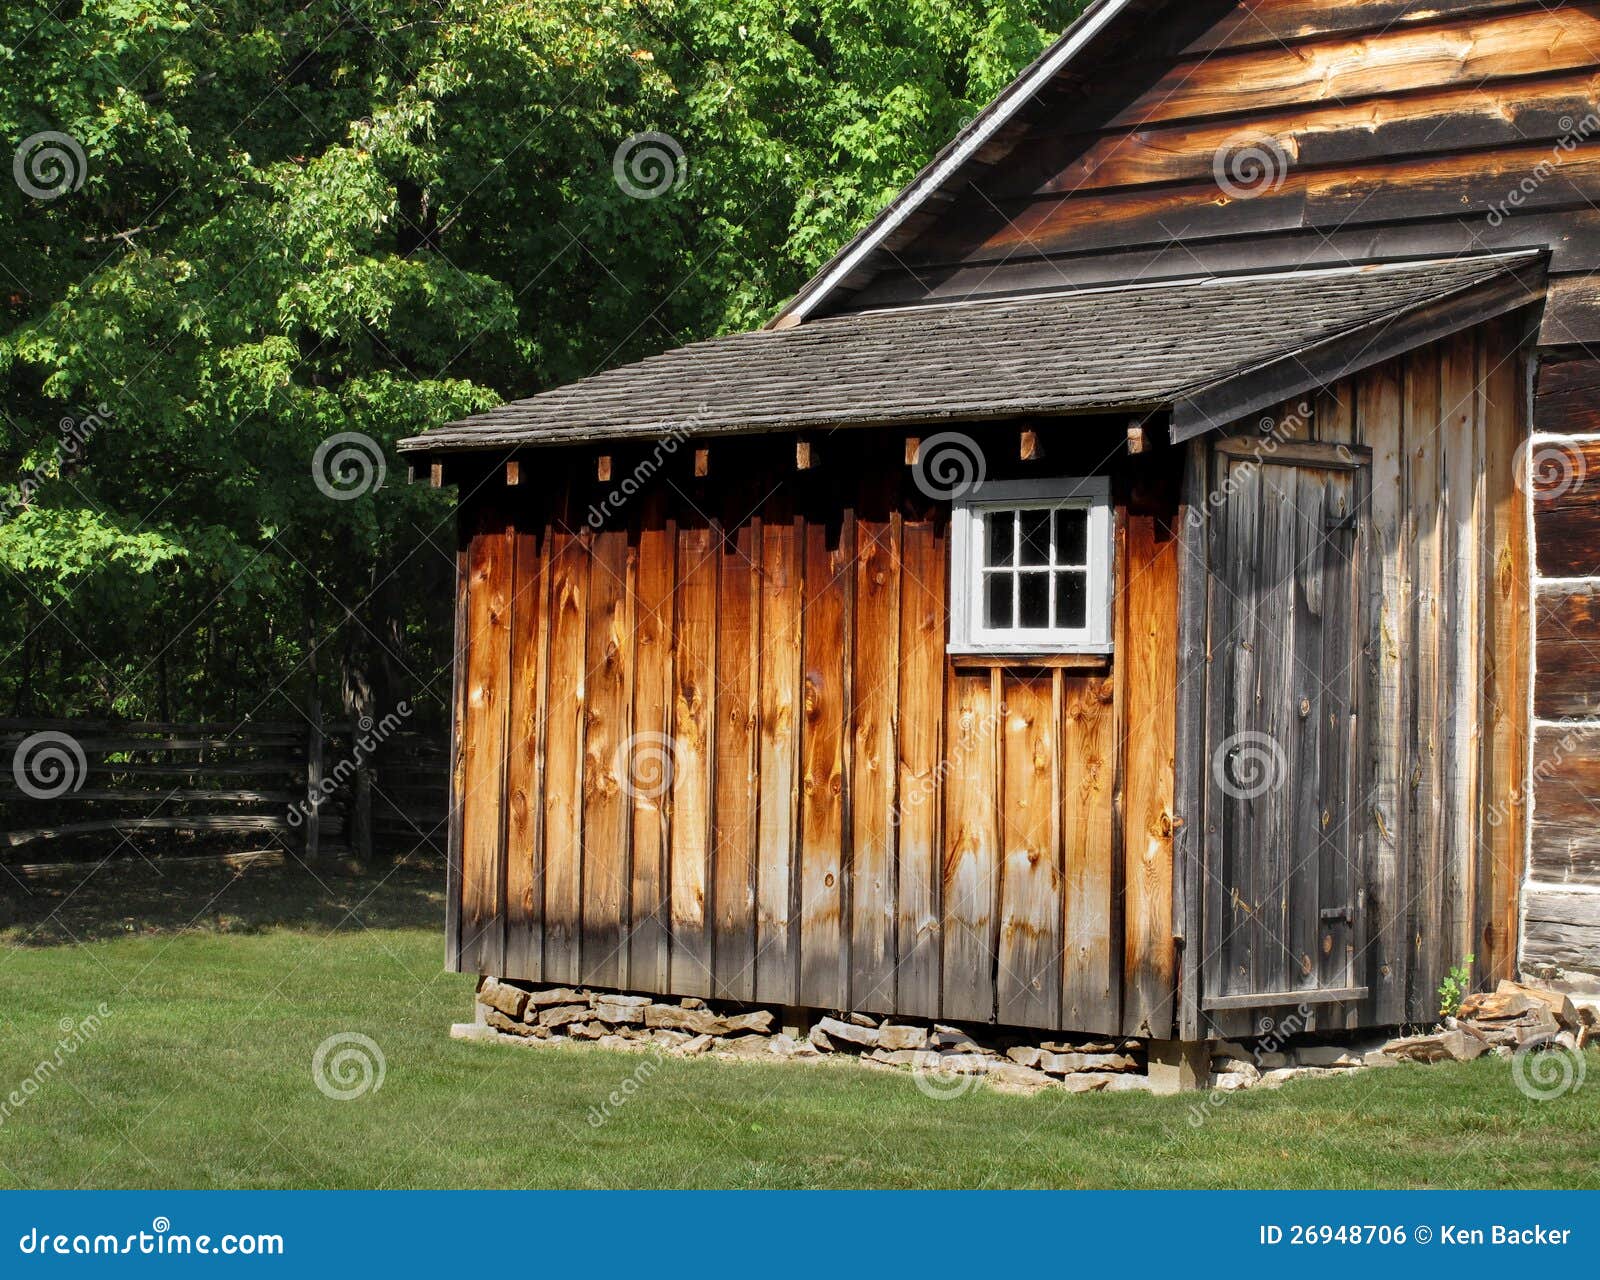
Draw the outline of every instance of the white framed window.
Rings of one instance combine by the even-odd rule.
[[[949,651],[954,654],[1013,654],[1110,653],[1113,539],[1109,481],[1104,476],[991,482],[978,485],[954,501],[952,516],[952,613]]]

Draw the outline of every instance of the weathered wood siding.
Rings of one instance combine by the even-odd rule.
[[[1251,429],[1266,450],[1302,440],[1366,446],[1372,455],[1367,515],[1364,776],[1355,788],[1365,890],[1358,902],[1363,940],[1354,977],[1370,991],[1362,1007],[1318,1010],[1318,1026],[1384,1025],[1435,1017],[1438,987],[1449,968],[1473,953],[1478,982],[1514,976],[1527,816],[1525,781],[1530,595],[1526,496],[1516,469],[1526,461],[1526,354],[1519,320],[1505,320],[1424,348],[1281,409]],[[1217,1015],[1211,1027],[1229,1034],[1248,1034],[1251,1017]],[[1217,900],[1252,901],[1250,884],[1211,885]]]
[[[1600,4],[1534,4],[1508,0],[1435,0],[1193,0],[1138,28],[1122,60],[1067,73],[985,151],[971,185],[933,215],[911,219],[851,281],[856,290],[833,305],[843,309],[1232,271],[1544,247],[1551,255],[1551,299],[1542,330],[1547,345],[1600,340],[1600,307],[1588,276],[1600,263],[1600,107]]]
[[[1600,842],[1594,817],[1600,798],[1600,361],[1580,352],[1551,353],[1540,363],[1535,390],[1533,439],[1523,463],[1533,500],[1536,606],[1536,674],[1533,702],[1535,722],[1531,772],[1533,813],[1524,923],[1524,964],[1539,973],[1547,966],[1582,974],[1600,974]]]
[[[992,476],[1079,473],[1110,457],[1118,516],[1117,657],[1085,667],[952,666],[947,658],[949,505],[919,490],[904,437],[866,431],[819,442],[814,467],[797,471],[793,440],[714,442],[708,477],[693,477],[690,448],[639,448],[612,458],[613,483],[597,483],[595,457],[549,453],[521,464],[522,485],[507,487],[498,472],[463,482],[463,648],[459,867],[452,879],[451,962],[466,971],[666,993],[1114,1033],[1171,1034],[1176,970],[1171,911],[1179,450],[1130,457],[1118,448],[1123,424],[1067,421],[1037,425],[1045,457],[1020,463],[1017,427],[977,429]]]

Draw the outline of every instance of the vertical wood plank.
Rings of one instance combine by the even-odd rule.
[[[628,914],[630,808],[624,786],[628,766],[632,681],[634,587],[629,583],[637,568],[625,527],[608,525],[593,532],[590,542],[588,629],[586,650],[587,716],[584,745],[580,968],[584,981],[602,987],[621,987],[624,973],[623,926]]]
[[[900,591],[900,516],[888,501],[884,479],[875,476],[865,484],[856,520],[853,626],[858,642],[852,646],[850,819],[851,823],[849,1008],[865,1011],[886,1011],[896,1009],[897,911],[895,797],[897,769],[896,719],[899,685]]]
[[[999,723],[1002,709],[990,674],[953,671],[946,678],[949,705],[947,717],[948,767],[944,792],[942,1015],[952,1019],[990,1021],[995,1015],[995,955],[993,947],[999,865],[998,798]]]
[[[762,639],[760,697],[758,859],[756,918],[756,1000],[787,1005],[798,1003],[798,833],[802,699],[802,525],[786,492],[769,499],[761,528],[760,631]]]
[[[506,949],[503,977],[536,981],[542,977],[542,871],[544,736],[549,629],[549,541],[545,513],[526,502],[518,504],[511,611],[511,695],[506,789],[507,793]]]
[[[1061,729],[1063,856],[1063,961],[1061,1027],[1100,1034],[1117,1034],[1121,1032],[1120,937],[1113,931],[1118,917],[1116,898],[1118,879],[1114,865],[1113,792],[1118,740],[1114,703],[1113,677],[1091,675],[1067,678],[1063,684]]]
[[[711,928],[712,778],[716,701],[717,587],[720,533],[714,522],[686,515],[678,530],[673,759],[670,910],[672,941],[670,961],[672,990],[679,994],[708,995],[712,993],[713,965]]]
[[[1440,497],[1441,458],[1436,443],[1440,412],[1440,373],[1437,347],[1415,352],[1405,360],[1404,432],[1406,452],[1407,531],[1411,541],[1409,599],[1412,666],[1406,694],[1409,705],[1405,751],[1408,785],[1411,922],[1411,968],[1407,1016],[1420,1019],[1436,1014],[1435,991],[1444,974],[1441,962],[1446,950],[1443,869],[1444,817],[1440,776],[1442,668],[1439,607],[1443,564]]]
[[[1174,767],[1174,789],[1177,824],[1174,842],[1174,916],[1176,930],[1182,934],[1178,1039],[1197,1040],[1201,1033],[1200,961],[1203,948],[1203,903],[1206,764],[1205,757],[1205,723],[1208,644],[1206,600],[1210,574],[1207,551],[1209,441],[1203,438],[1189,442],[1183,466],[1179,561],[1179,666],[1175,708],[1177,737]]]
[[[456,514],[455,609],[452,643],[452,696],[449,753],[450,780],[447,823],[446,902],[446,969],[453,972],[468,972],[461,944],[461,926],[463,883],[466,720],[469,623],[470,546],[473,515],[465,505]]]
[[[469,552],[469,577],[464,802],[462,946],[464,962],[481,973],[500,974],[504,960],[505,822],[506,747],[511,665],[510,608],[514,531],[503,509],[489,504]]]
[[[544,833],[544,981],[580,982],[579,955],[582,912],[582,797],[586,711],[586,667],[590,557],[587,546],[588,531],[578,526],[570,500],[554,521],[550,539],[551,588],[549,677],[547,682],[546,765],[543,781]],[[569,487],[575,480],[575,468],[567,467],[562,482]]]
[[[1130,502],[1126,523],[1126,575],[1122,598],[1124,644],[1119,657],[1124,708],[1123,913],[1124,992],[1123,1030],[1128,1034],[1165,1037],[1171,1034],[1176,978],[1173,907],[1173,828],[1176,719],[1178,593],[1177,474],[1168,458],[1162,472],[1143,476]]]
[[[1441,421],[1436,444],[1441,453],[1441,745],[1442,863],[1444,907],[1444,962],[1452,966],[1474,950],[1472,903],[1475,897],[1477,816],[1479,796],[1480,701],[1484,684],[1479,659],[1483,637],[1477,564],[1481,540],[1483,443],[1478,419],[1476,332],[1468,331],[1441,343]]]
[[[844,885],[846,790],[845,744],[849,650],[848,612],[851,587],[851,530],[848,516],[842,527],[830,528],[822,511],[805,525],[805,609],[803,643],[804,668],[801,799],[800,1002],[813,1007],[843,1008],[848,996],[845,962]]]
[[[999,1022],[1027,1026],[1049,1026],[1060,1007],[1062,963],[1058,732],[1058,680],[1047,675],[1008,678],[1005,682],[1006,703],[1002,726],[1002,767],[1000,923],[997,977],[997,1009]]]
[[[1485,440],[1484,461],[1486,544],[1484,555],[1485,661],[1483,828],[1484,859],[1478,885],[1478,927],[1479,969],[1486,981],[1516,977],[1520,890],[1525,857],[1528,802],[1525,787],[1528,752],[1528,700],[1531,658],[1530,577],[1526,497],[1515,473],[1527,429],[1520,335],[1512,322],[1504,321],[1487,329],[1480,369]]]
[[[668,857],[673,773],[674,627],[673,611],[677,529],[668,515],[664,489],[658,486],[642,498],[636,575],[633,737],[626,763],[631,804],[631,935],[628,948],[628,986],[637,991],[669,991]]]
[[[1409,787],[1405,765],[1407,684],[1411,618],[1407,597],[1410,568],[1406,450],[1402,431],[1401,362],[1389,362],[1361,375],[1355,392],[1357,440],[1372,450],[1369,532],[1369,687],[1375,692],[1367,717],[1368,782],[1365,791],[1366,954],[1357,968],[1371,991],[1372,1019],[1379,1024],[1399,1024],[1405,1017],[1409,952],[1407,922]]]
[[[941,881],[940,832],[944,705],[945,646],[948,616],[944,525],[934,509],[906,514],[902,527],[900,609],[899,752],[896,812],[898,819],[898,1010],[909,1016],[936,1017],[940,1010]]]
[[[761,539],[760,518],[750,518],[754,485],[742,482],[730,485],[720,549],[713,824],[714,844],[714,992],[726,999],[752,1001],[755,990],[755,900],[758,803],[758,692],[761,663],[760,603],[757,564]]]
[[[1328,529],[1328,516],[1349,514],[1336,499],[1348,487],[1347,478],[1320,471],[1298,469],[1287,478],[1291,488],[1293,619],[1289,669],[1285,793],[1289,800],[1287,866],[1280,897],[1285,913],[1276,942],[1282,962],[1269,989],[1284,990],[1347,985],[1326,980],[1327,968],[1347,957],[1323,954],[1322,942],[1334,943],[1319,918],[1320,907],[1344,905],[1333,901],[1335,865],[1347,861],[1342,795],[1347,761],[1336,747],[1351,708],[1340,694],[1350,656],[1339,646],[1350,638],[1340,624],[1348,619],[1349,602],[1326,596],[1329,580],[1344,581],[1341,562],[1354,548],[1354,538]]]

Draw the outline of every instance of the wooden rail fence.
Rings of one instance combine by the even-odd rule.
[[[200,853],[232,859],[293,855],[308,860],[346,855],[400,854],[422,846],[442,846],[446,803],[445,748],[422,733],[395,732],[384,740],[381,777],[356,746],[357,736],[350,724],[120,722],[97,720],[0,719],[0,862],[15,874],[47,848],[71,862],[126,853]]]

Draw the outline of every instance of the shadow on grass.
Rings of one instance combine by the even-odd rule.
[[[248,934],[278,928],[422,928],[441,932],[444,920],[444,864],[437,854],[422,850],[398,859],[379,859],[366,869],[342,862],[308,867],[292,860],[285,865],[232,868],[215,863],[184,860],[124,860],[53,875],[47,881],[19,884],[0,871],[0,947],[43,947],[131,936],[191,933]]]

